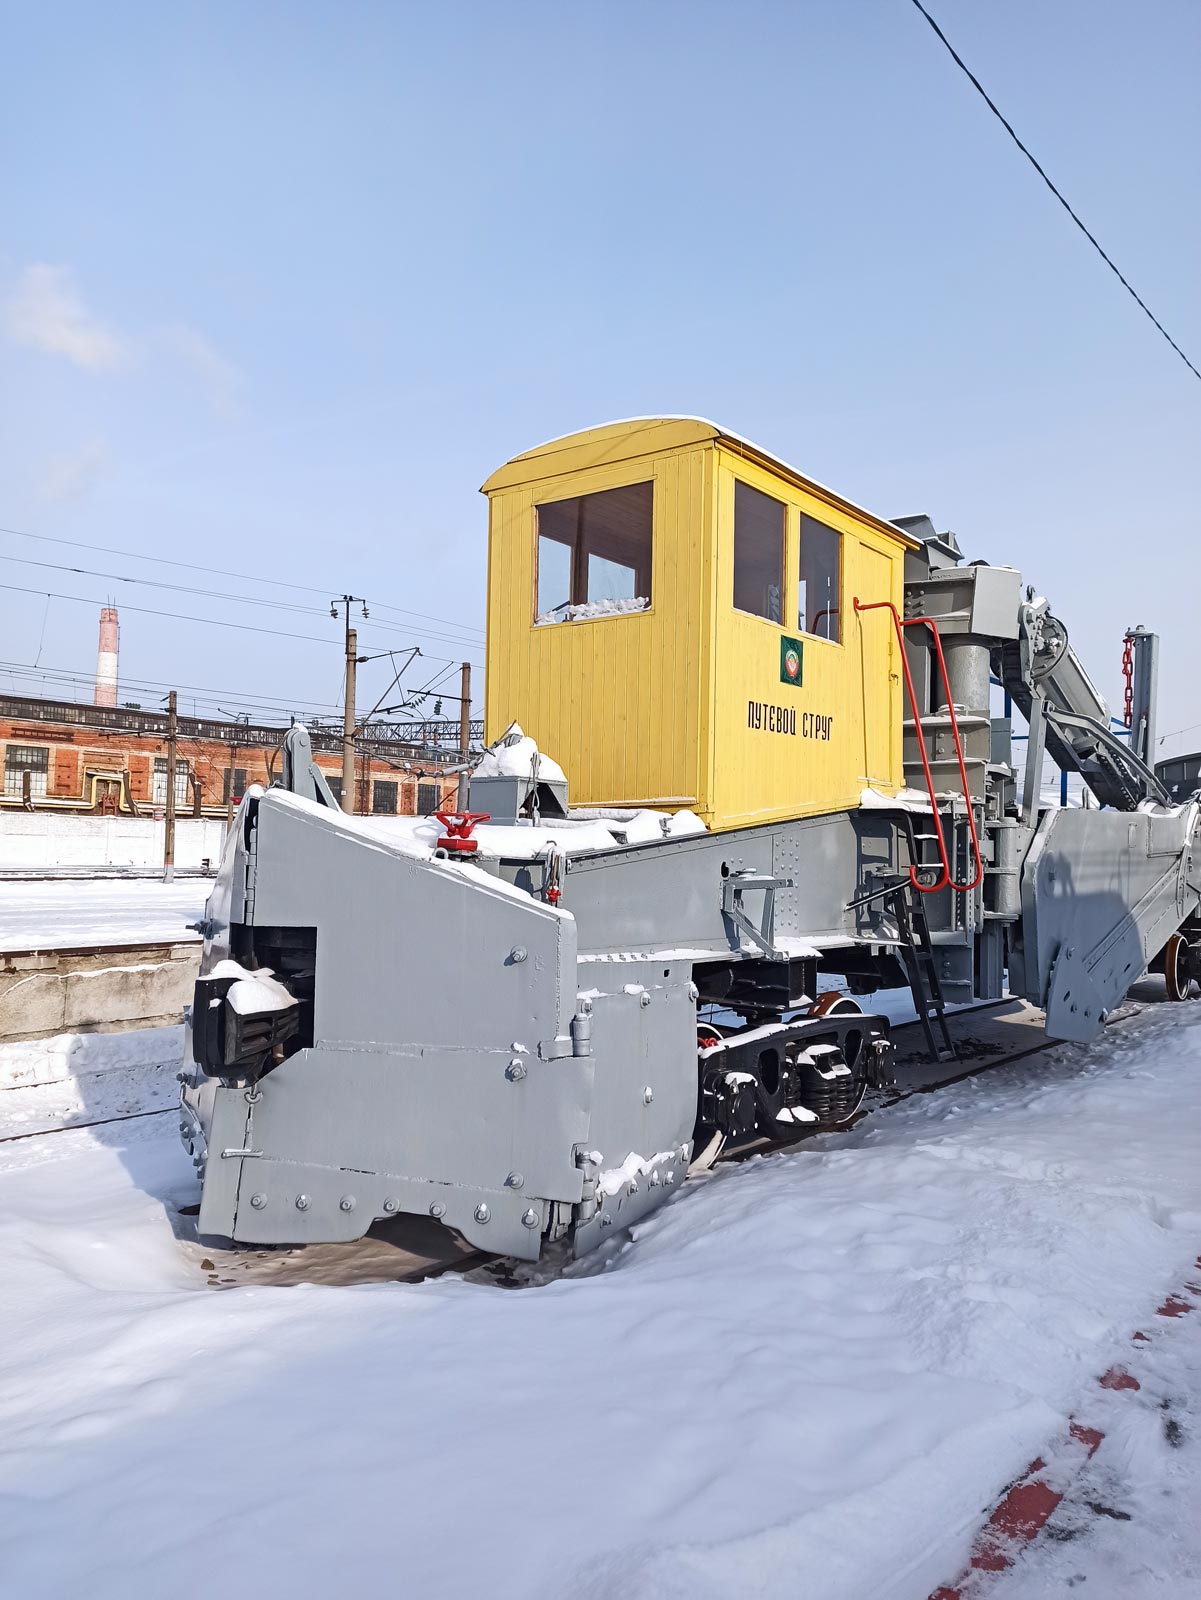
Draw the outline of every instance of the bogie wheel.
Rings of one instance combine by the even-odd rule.
[[[826,991],[810,1007],[806,1015],[813,1017],[832,1017],[864,1014],[862,1006],[852,997],[837,991]],[[863,1035],[848,1034],[846,1056],[848,1065],[855,1073],[864,1047]],[[859,1111],[866,1093],[866,1078],[861,1076],[859,1089],[850,1108],[843,1112],[832,1125],[839,1125],[848,1121]]]
[[[1184,934],[1177,932],[1170,937],[1164,950],[1163,967],[1168,999],[1172,1001],[1183,1001],[1193,997],[1198,971],[1201,966],[1201,951],[1195,946],[1191,946]]]

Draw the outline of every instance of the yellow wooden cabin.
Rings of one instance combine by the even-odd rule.
[[[898,650],[887,611],[856,613],[852,600],[902,602],[904,555],[914,542],[896,526],[859,508],[743,439],[699,418],[663,417],[618,422],[555,440],[513,458],[483,484],[490,511],[487,635],[486,738],[494,741],[514,719],[567,771],[572,805],[692,809],[715,831],[857,807],[865,787],[893,795],[902,784],[902,705]]]

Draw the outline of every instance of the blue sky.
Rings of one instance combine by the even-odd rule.
[[[376,602],[364,649],[421,644],[431,678],[445,660],[482,659],[485,511],[477,486],[499,462],[543,439],[618,416],[674,411],[711,416],[887,516],[927,511],[974,555],[1018,565],[1059,610],[1102,690],[1119,703],[1120,634],[1139,621],[1162,631],[1161,729],[1201,722],[1196,663],[1200,385],[1146,321],[1038,182],[907,0],[565,4],[6,4],[0,207],[0,525],[243,574],[214,578],[3,534],[0,553],[312,605],[294,615],[0,561],[0,599],[5,661],[90,672],[95,658],[96,608],[39,598],[46,588],[121,604],[123,679],[195,686],[199,708],[270,699],[302,710],[336,701],[342,674],[337,629],[318,594],[256,587],[249,577],[275,577]],[[935,16],[1125,272],[1199,366],[1201,254],[1201,8],[1191,1],[937,0]],[[142,615],[134,604],[262,625],[311,637],[286,639]],[[384,665],[363,668],[362,700],[384,689]]]

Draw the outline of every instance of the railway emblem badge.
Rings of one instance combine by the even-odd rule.
[[[800,640],[782,635],[780,657],[780,681],[789,684],[800,685],[802,681],[803,648]]]

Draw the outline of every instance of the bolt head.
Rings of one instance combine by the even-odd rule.
[[[643,1009],[647,1008],[651,1003],[651,997],[649,993],[644,991],[640,996],[640,1004]]]
[[[516,945],[510,950],[510,962],[515,965],[520,964],[526,961],[528,957],[528,951],[524,946]]]
[[[507,1067],[505,1075],[509,1082],[519,1082],[527,1076],[527,1070],[523,1062],[518,1058],[513,1058]]]
[[[612,1220],[611,1216],[606,1213],[602,1213],[600,1220],[600,1227],[605,1228],[611,1226]]]
[[[262,1193],[256,1193],[251,1196],[251,1205],[254,1209],[259,1210],[263,1209],[266,1204],[266,1196]]]
[[[507,1187],[514,1189],[521,1189],[524,1184],[524,1177],[522,1173],[518,1171],[512,1171],[508,1175],[505,1181]]]
[[[355,1197],[348,1195],[342,1197],[339,1203],[340,1211],[348,1213],[355,1209],[356,1203]]]
[[[650,1105],[653,1101],[654,1096],[652,1087],[648,1085],[644,1088],[643,1095],[643,1101],[645,1105]]]
[[[524,1226],[531,1228],[538,1226],[540,1220],[540,1216],[536,1208],[530,1207],[523,1212],[521,1220]]]
[[[636,1179],[631,1179],[627,1187],[627,1191],[628,1195],[633,1196],[638,1193],[638,1183]]]
[[[688,995],[690,1000],[694,1002],[699,998],[699,989],[695,983],[690,982],[688,986]]]
[[[308,1195],[301,1194],[297,1198],[295,1204],[297,1209],[303,1211],[308,1209],[310,1202]]]
[[[442,1202],[435,1202],[429,1206],[429,1212],[430,1216],[436,1219],[440,1219],[445,1215],[446,1207]]]
[[[579,999],[578,1010],[581,1015],[588,1015],[592,1013],[593,1009],[593,1002],[591,998],[587,997],[582,997]]]
[[[475,1207],[474,1216],[476,1221],[482,1224],[487,1223],[490,1219],[490,1209],[486,1203],[482,1202]]]
[[[384,1200],[383,1205],[384,1213],[391,1214],[395,1213],[398,1208],[398,1202],[393,1198],[389,1197]]]

